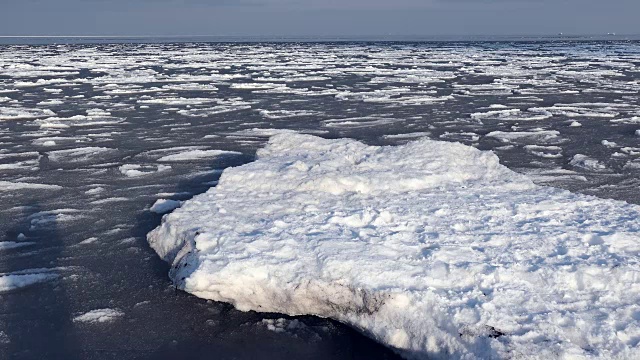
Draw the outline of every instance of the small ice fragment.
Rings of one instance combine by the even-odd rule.
[[[235,155],[241,155],[241,153],[233,151],[215,150],[192,150],[162,157],[157,161],[162,162],[190,161],[205,159],[210,159],[222,156]]]
[[[167,165],[160,165],[152,166],[146,165],[146,166],[135,164],[125,164],[119,167],[119,171],[124,175],[128,177],[138,177],[153,174],[157,172],[161,172],[166,171],[171,169],[171,166]]]
[[[2,250],[18,248],[35,244],[35,242],[20,242],[6,241],[2,241],[4,242],[0,242],[0,250]]]
[[[0,277],[0,292],[8,291],[24,287],[38,283],[49,281],[54,279],[58,277],[58,275],[54,273],[48,272],[41,272],[25,273],[25,270],[20,272],[11,273],[1,276]]]
[[[569,163],[571,165],[575,167],[584,169],[588,170],[597,171],[605,170],[606,166],[598,161],[599,160],[594,159],[582,154],[576,154]]]
[[[0,181],[0,192],[5,191],[30,190],[61,190],[63,186],[32,183],[15,182],[5,181]]]
[[[80,242],[79,244],[82,245],[90,244],[95,242],[99,239],[95,237],[90,237]]]
[[[49,160],[58,163],[76,163],[94,161],[103,156],[115,153],[115,149],[103,147],[81,147],[79,148],[75,148],[62,150],[50,151],[48,154]]]
[[[96,187],[91,189],[90,189],[86,191],[85,190],[85,194],[89,195],[93,195],[98,194],[104,191],[105,189],[101,187]]]
[[[7,344],[11,343],[10,339],[7,334],[3,331],[0,331],[0,344]]]
[[[92,310],[86,313],[73,318],[73,322],[94,323],[100,323],[111,322],[125,315],[122,311],[115,309],[107,309],[98,309]]]

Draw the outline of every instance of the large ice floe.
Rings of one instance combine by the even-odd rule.
[[[313,136],[289,133],[274,135],[252,163],[225,170],[217,186],[187,202],[182,207],[165,216],[161,225],[147,236],[152,247],[172,266],[170,274],[177,287],[202,298],[232,303],[239,310],[327,316],[350,325],[411,359],[525,359],[640,358],[640,207],[623,202],[607,200],[534,184],[529,178],[505,168],[494,154],[457,144],[424,139],[393,147],[369,146],[351,139],[328,140]]]

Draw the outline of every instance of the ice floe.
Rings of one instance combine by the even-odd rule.
[[[164,165],[151,165],[129,164],[124,164],[118,168],[121,173],[127,177],[138,177],[153,174],[158,172],[162,172],[170,170],[172,166]]]
[[[90,162],[117,152],[117,150],[104,147],[81,147],[77,148],[51,151],[47,153],[49,160],[58,163],[73,163]]]
[[[268,119],[274,119],[289,118],[294,117],[319,115],[320,113],[316,111],[302,110],[266,110],[262,109],[257,111],[264,117]]]
[[[504,110],[493,110],[485,112],[471,113],[471,118],[478,120],[482,120],[486,119],[508,121],[533,121],[544,120],[553,116],[549,113],[544,112],[537,114],[529,112],[524,112],[519,109],[508,109]]]
[[[557,146],[551,146],[529,145],[525,145],[524,147],[526,151],[536,156],[544,158],[562,158],[562,148]]]
[[[27,108],[7,107],[0,107],[0,120],[11,120],[32,119],[46,117],[54,116],[56,114],[54,112],[48,109]]]
[[[35,183],[29,183],[13,181],[0,181],[0,192],[7,191],[32,190],[59,190],[63,188],[62,186],[56,185],[43,184]]]
[[[61,209],[49,210],[37,212],[30,215],[26,219],[30,221],[30,230],[34,230],[38,228],[57,226],[61,225],[67,222],[83,219],[85,216],[80,210],[68,208],[63,208]]]
[[[559,131],[554,130],[534,130],[530,131],[514,131],[510,132],[498,131],[494,131],[485,135],[489,137],[495,138],[503,142],[517,142],[521,141],[530,142],[549,143],[553,143],[557,142],[561,140]]]
[[[425,137],[429,137],[431,134],[428,132],[415,132],[411,133],[397,134],[384,135],[383,137],[386,139],[413,139]]]
[[[78,243],[78,245],[86,245],[94,243],[98,241],[98,238],[94,237],[90,237]]]
[[[161,157],[156,161],[163,162],[172,162],[189,161],[193,161],[205,159],[210,159],[222,156],[237,155],[241,155],[241,153],[235,151],[217,150],[203,150],[197,149],[195,150],[189,150]]]
[[[112,322],[124,316],[123,312],[117,309],[112,309],[107,308],[103,309],[96,309],[75,317],[73,319],[74,322],[85,323],[105,323]]]
[[[3,292],[14,290],[36,284],[53,280],[58,278],[58,274],[48,269],[31,269],[10,273],[0,274],[0,293]]]
[[[382,126],[404,121],[403,119],[392,118],[377,116],[369,116],[365,117],[355,117],[351,118],[331,119],[322,121],[323,125],[330,128],[361,128],[378,126]]]
[[[194,198],[163,218],[162,225],[148,235],[149,243],[158,254],[172,265],[170,275],[177,287],[202,298],[232,303],[239,310],[315,315],[333,318],[359,329],[408,358],[479,359],[502,358],[635,358],[639,357],[640,320],[637,315],[640,298],[640,242],[640,206],[540,186],[501,165],[494,154],[458,144],[423,139],[396,147],[377,147],[346,139],[328,140],[306,135],[283,134],[272,137],[253,163],[225,170],[216,188]]]
[[[34,245],[36,243],[32,242],[28,242],[24,241],[19,242],[9,241],[1,241],[0,244],[0,250],[4,250],[20,248],[26,246]]]
[[[581,168],[586,170],[595,171],[602,171],[607,169],[606,166],[599,161],[590,157],[586,155],[581,154],[577,154],[570,160],[569,164],[574,167]]]

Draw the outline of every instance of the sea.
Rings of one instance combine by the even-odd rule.
[[[460,143],[496,153],[501,163],[539,184],[640,205],[640,36],[562,36],[317,38],[179,37],[0,37],[0,359],[395,359],[397,355],[353,329],[329,319],[236,311],[231,305],[204,300],[177,290],[167,276],[169,268],[148,245],[145,235],[159,225],[168,203],[176,206],[216,185],[224,169],[252,162],[269,137],[283,128],[327,138],[353,138],[371,145],[392,146],[423,138]]]

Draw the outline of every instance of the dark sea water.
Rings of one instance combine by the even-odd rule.
[[[374,145],[395,145],[422,137],[462,143],[497,153],[504,165],[529,176],[537,183],[640,204],[640,42],[636,37],[591,37],[459,39],[387,39],[383,42],[355,41],[364,39],[271,39],[267,42],[246,42],[255,39],[39,38],[1,38],[0,51],[0,359],[180,359],[184,358],[213,359],[385,359],[396,355],[349,328],[328,320],[305,316],[284,331],[271,331],[262,319],[290,318],[275,314],[242,313],[228,305],[206,301],[175,290],[167,277],[168,268],[147,245],[145,235],[160,223],[161,215],[149,210],[157,199],[185,200],[214,186],[224,168],[250,162],[275,129],[291,129],[328,138],[351,137]],[[88,323],[77,317],[96,309],[109,309],[118,316]]]

